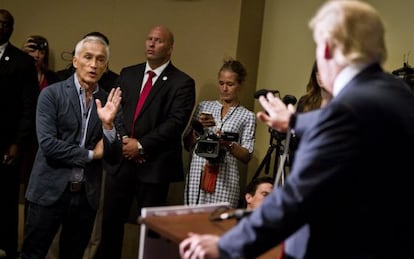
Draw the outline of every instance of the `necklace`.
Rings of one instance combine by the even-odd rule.
[[[221,121],[217,123],[218,132],[221,132],[224,124],[233,114],[237,109],[240,105],[239,101],[237,104],[228,116],[227,117],[228,111],[224,116],[222,120],[221,118]],[[230,106],[229,109],[232,109],[230,108],[234,106]],[[224,107],[223,105],[222,109]]]

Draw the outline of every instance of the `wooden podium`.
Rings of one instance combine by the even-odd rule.
[[[186,238],[188,233],[192,232],[200,234],[210,234],[221,235],[232,227],[237,223],[235,219],[231,219],[222,221],[210,221],[210,215],[215,211],[229,204],[207,204],[209,205],[189,206],[171,206],[151,208],[143,208],[141,214],[140,220],[141,224],[140,236],[139,259],[172,258],[179,258],[178,246],[181,241]],[[263,259],[277,259],[280,252],[279,247],[275,247],[258,258]],[[162,236],[157,238],[151,238],[147,231],[152,231]]]

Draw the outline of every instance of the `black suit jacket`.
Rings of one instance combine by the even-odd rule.
[[[121,165],[121,170],[136,170],[141,181],[149,183],[166,183],[178,181],[182,181],[184,177],[182,157],[182,134],[188,122],[195,104],[195,82],[191,77],[178,69],[170,63],[160,75],[154,84],[147,98],[135,123],[134,132],[131,133],[132,123],[136,105],[139,98],[140,89],[144,75],[145,63],[127,67],[121,70],[119,79],[117,83],[121,88],[123,92],[122,106],[124,119],[125,134],[133,137],[139,140],[144,149],[146,157],[146,162],[142,164],[138,164],[124,159]]]
[[[4,150],[12,144],[17,144],[21,147],[28,139],[30,135],[34,133],[35,123],[35,113],[36,103],[39,92],[39,88],[37,78],[37,74],[33,58],[21,50],[9,43],[6,48],[0,61],[0,85],[2,100],[0,103],[0,117],[2,121],[1,125],[0,144],[0,150],[2,155]]]
[[[403,82],[386,73],[377,64],[369,67],[353,78],[337,96],[323,109],[298,116],[295,128],[302,136],[291,171],[283,187],[276,188],[250,216],[240,221],[237,226],[222,237],[219,242],[222,253],[234,258],[241,255],[251,259],[284,240],[306,223],[310,228],[310,237],[307,247],[302,247],[308,259],[332,259],[413,258],[412,246],[414,226],[414,214],[411,206],[414,195],[411,178],[414,171],[413,155],[414,139],[414,94]]]

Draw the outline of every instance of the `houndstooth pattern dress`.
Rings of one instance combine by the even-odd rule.
[[[193,149],[189,172],[186,177],[185,193],[184,198],[185,204],[190,205],[214,203],[225,202],[229,202],[232,207],[236,208],[240,198],[239,173],[238,162],[236,158],[227,150],[223,161],[219,165],[219,171],[216,183],[216,187],[214,193],[208,193],[200,189],[200,182],[206,159],[195,154]],[[221,132],[228,132],[239,133],[239,139],[238,144],[245,148],[252,154],[254,149],[255,138],[256,118],[254,113],[242,106],[231,107],[225,116],[221,119],[222,104],[218,101],[202,101],[197,106],[192,119],[198,119],[199,115],[202,111],[207,111],[212,113],[217,125],[208,129],[210,133],[214,133],[221,129]],[[188,128],[184,134],[191,134],[191,128]]]

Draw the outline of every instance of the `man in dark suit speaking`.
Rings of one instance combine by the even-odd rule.
[[[98,252],[98,258],[121,259],[124,225],[128,219],[129,213],[133,199],[136,199],[138,208],[165,205],[170,183],[184,180],[182,153],[182,134],[188,122],[195,104],[195,82],[190,76],[176,68],[170,60],[173,49],[174,39],[172,32],[164,26],[156,26],[150,30],[145,43],[145,53],[147,61],[143,63],[127,67],[121,70],[117,85],[121,87],[123,94],[122,106],[124,118],[125,135],[123,133],[123,160],[119,169],[107,172],[103,211],[102,236],[101,242]]]
[[[284,240],[307,223],[311,232],[307,244],[291,254],[285,254],[285,258],[334,259],[413,258],[412,245],[414,225],[414,214],[411,206],[414,195],[411,178],[414,168],[413,158],[414,136],[414,93],[404,82],[383,71],[381,65],[386,59],[383,22],[376,10],[365,2],[352,0],[333,0],[325,3],[311,20],[310,25],[316,45],[316,58],[323,85],[333,96],[333,100],[322,109],[295,116],[282,101],[271,94],[258,98],[268,114],[259,111],[258,118],[274,129],[287,132],[288,124],[301,139],[291,171],[283,186],[275,189],[255,211],[222,236],[192,234],[180,244],[180,252],[184,258],[254,258]]]

